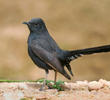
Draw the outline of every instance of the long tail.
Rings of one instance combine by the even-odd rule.
[[[96,53],[109,52],[110,52],[110,45],[106,45],[97,47],[82,49],[78,50],[69,51],[69,55],[67,57],[70,61],[77,58],[82,56],[83,55],[88,55]]]
[[[73,75],[70,64],[69,65],[70,61],[71,61],[78,58],[79,57],[81,57],[83,55],[88,55],[96,53],[109,52],[110,52],[110,45],[106,45],[102,46],[90,48],[82,49],[79,50],[67,51],[66,56],[66,60],[65,64],[68,70],[72,76],[73,76]]]

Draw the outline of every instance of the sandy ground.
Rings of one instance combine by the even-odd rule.
[[[41,84],[32,82],[28,82],[12,83],[8,83],[4,82],[0,83],[0,100],[110,100],[110,81],[106,81],[106,80],[101,79],[98,81],[90,81],[92,82],[84,81],[78,81],[74,83],[69,83],[65,82],[63,86],[62,84],[62,88],[64,88],[64,91],[58,91],[55,89],[47,89],[44,91],[39,91],[39,88]]]

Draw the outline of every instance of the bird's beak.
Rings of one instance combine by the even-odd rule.
[[[23,24],[30,25],[28,24],[30,23],[26,22],[21,23]]]

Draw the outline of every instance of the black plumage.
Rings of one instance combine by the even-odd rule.
[[[29,55],[35,64],[39,67],[45,70],[47,75],[49,71],[47,70],[54,70],[55,72],[55,80],[56,82],[56,78],[57,72],[61,73],[64,76],[69,79],[71,79],[70,75],[65,71],[64,67],[65,65],[72,76],[73,76],[72,70],[71,69],[70,62],[75,59],[82,56],[83,55],[87,55],[96,53],[105,52],[109,52],[110,50],[110,45],[102,46],[91,48],[84,49],[78,50],[69,51],[67,50],[63,50],[59,47],[55,41],[50,35],[43,20],[40,18],[36,18],[32,19],[28,22],[24,22],[25,25],[26,23],[30,31],[30,33],[28,39],[28,51]],[[45,86],[45,81],[44,84]]]

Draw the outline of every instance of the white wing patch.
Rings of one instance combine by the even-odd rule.
[[[84,54],[77,54],[79,55],[74,55],[70,57],[69,56],[69,60],[73,60],[77,58],[82,56]]]

